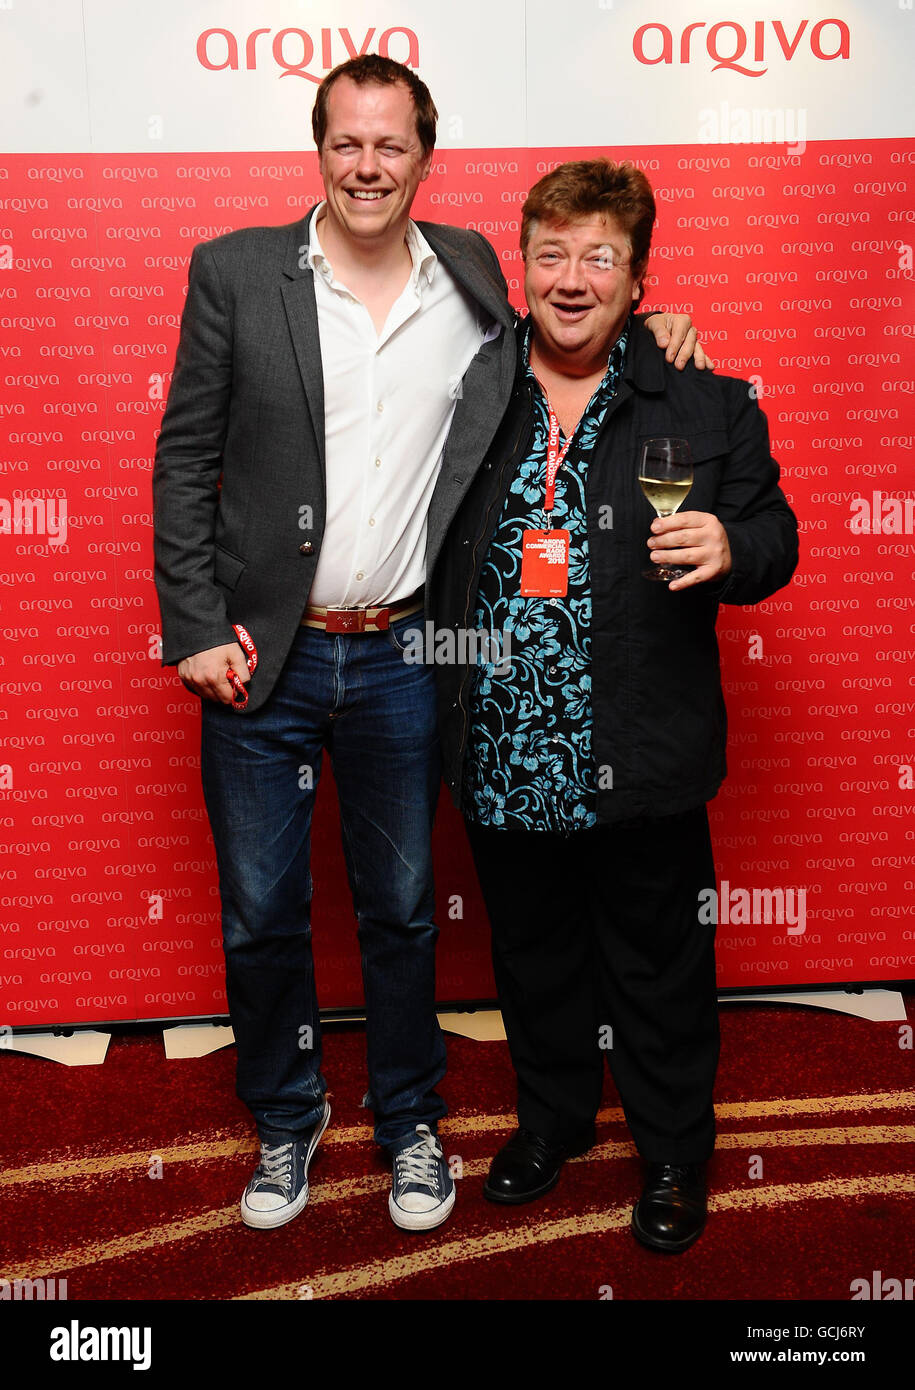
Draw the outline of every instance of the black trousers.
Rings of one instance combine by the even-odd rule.
[[[467,820],[468,835],[491,923],[495,978],[518,1088],[518,1123],[547,1139],[582,1150],[594,1142],[594,1121],[601,1101],[604,1057],[609,1063],[634,1143],[646,1161],[686,1164],[706,1161],[714,1147],[713,1089],[720,1047],[714,950],[715,925],[699,922],[699,893],[717,885],[705,804],[684,813],[561,834],[481,827]]]

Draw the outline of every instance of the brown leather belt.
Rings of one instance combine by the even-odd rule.
[[[387,630],[393,620],[420,612],[424,605],[423,591],[419,590],[407,599],[382,607],[328,608],[308,605],[300,625],[324,630],[330,634],[354,634]]]

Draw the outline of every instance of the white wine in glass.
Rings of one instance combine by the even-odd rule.
[[[693,466],[688,440],[669,437],[657,437],[644,442],[641,450],[638,479],[643,492],[660,518],[674,514],[684,502],[693,482]],[[690,567],[661,564],[653,564],[641,573],[648,580],[667,583],[690,573]]]

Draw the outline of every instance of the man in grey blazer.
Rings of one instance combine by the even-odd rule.
[[[159,437],[154,474],[155,574],[163,625],[163,659],[202,700],[201,776],[218,862],[229,1008],[237,1045],[237,1089],[257,1122],[261,1157],[241,1199],[241,1218],[253,1228],[274,1228],[293,1218],[308,1201],[308,1165],[329,1118],[310,940],[309,832],[323,748],[331,754],[363,963],[369,1084],[376,1139],[393,1158],[389,1214],[405,1230],[427,1230],[447,1219],[455,1190],[435,1129],[446,1105],[434,1089],[445,1072],[445,1049],[435,1012],[433,895],[430,834],[440,778],[432,668],[403,658],[402,634],[421,617],[425,576],[508,403],[515,371],[514,319],[495,252],[477,232],[409,220],[412,197],[431,169],[436,113],[428,90],[409,68],[369,54],[335,68],[318,89],[312,121],[327,200],[291,226],[244,229],[194,247],[172,385]],[[656,338],[680,364],[695,346],[681,322],[657,318]],[[243,645],[257,648],[253,678]]]

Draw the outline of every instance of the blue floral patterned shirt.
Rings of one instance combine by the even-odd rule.
[[[552,525],[570,531],[568,592],[564,598],[520,597],[521,537],[526,529],[543,529],[548,522],[543,506],[549,420],[546,400],[529,363],[530,325],[523,346],[523,364],[534,389],[535,419],[532,446],[512,482],[481,572],[475,623],[478,632],[510,635],[510,657],[493,647],[478,652],[478,668],[470,698],[470,732],[465,771],[466,813],[479,824],[498,828],[551,830],[565,833],[596,824],[596,789],[592,753],[590,589],[585,490],[589,454],[608,404],[617,391],[627,343],[625,332],[613,347],[605,375],[579,421],[556,479]]]

